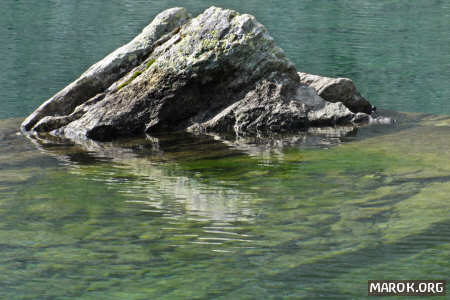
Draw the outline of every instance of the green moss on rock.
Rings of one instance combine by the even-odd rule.
[[[136,78],[142,74],[142,71],[137,71],[132,75],[133,76],[118,86],[117,90],[119,91],[124,87],[128,85],[130,83]]]
[[[150,61],[146,63],[146,70],[150,68],[154,63],[156,60],[157,59],[151,59]]]

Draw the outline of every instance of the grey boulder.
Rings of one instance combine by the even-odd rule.
[[[230,132],[237,135],[252,135],[262,132],[286,132],[313,126],[328,126],[338,124],[352,124],[365,118],[360,115],[355,119],[355,112],[369,112],[369,109],[354,109],[352,98],[340,97],[330,100],[325,98],[327,94],[320,90],[318,95],[315,84],[303,82],[292,63],[288,60],[264,27],[253,16],[226,9],[211,7],[195,18],[191,18],[184,8],[172,8],[161,13],[131,42],[115,51],[90,68],[75,81],[44,103],[23,122],[22,130],[29,133],[40,134],[44,133],[74,139],[110,140],[122,136],[182,130],[197,132]],[[353,95],[358,95],[355,89]]]

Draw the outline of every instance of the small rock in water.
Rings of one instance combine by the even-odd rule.
[[[368,114],[372,113],[376,108],[371,105],[357,90],[352,80],[347,78],[333,78],[299,72],[300,81],[306,85],[314,88],[320,97],[330,102],[341,102],[353,112],[355,113],[362,112]]]

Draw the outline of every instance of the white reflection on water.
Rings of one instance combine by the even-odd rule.
[[[231,148],[241,151],[251,156],[259,158],[270,162],[274,156],[279,157],[283,157],[283,150],[290,147],[313,148],[326,148],[341,143],[343,138],[356,135],[358,128],[353,126],[338,126],[330,127],[309,128],[305,131],[282,135],[268,135],[244,136],[233,138],[216,134],[210,134],[215,140],[223,143]]]
[[[196,173],[183,171],[176,159],[172,159],[170,151],[163,153],[168,148],[159,144],[158,139],[154,138],[139,142],[150,144],[148,149],[139,154],[134,146],[112,143],[98,143],[91,141],[73,146],[52,148],[50,144],[44,145],[42,141],[35,143],[42,151],[55,157],[69,167],[70,173],[91,181],[97,181],[111,187],[127,198],[125,205],[134,211],[138,211],[143,215],[148,215],[148,219],[157,218],[161,220],[160,233],[165,237],[169,246],[174,247],[200,246],[218,253],[225,253],[251,245],[254,241],[250,236],[243,233],[241,228],[233,225],[238,222],[250,223],[256,214],[252,208],[258,197],[253,193],[241,191],[216,181],[210,182],[196,178]]]

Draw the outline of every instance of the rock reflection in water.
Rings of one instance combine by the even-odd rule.
[[[142,211],[159,212],[165,217],[176,218],[186,215],[202,220],[211,220],[223,222],[248,221],[256,214],[250,208],[250,202],[255,200],[254,194],[237,190],[216,180],[210,183],[199,180],[195,177],[203,175],[195,172],[183,172],[176,162],[244,155],[256,156],[264,161],[264,157],[270,158],[275,154],[281,155],[286,147],[326,147],[339,143],[343,137],[356,134],[355,127],[327,127],[325,128],[315,128],[292,135],[261,136],[250,138],[225,139],[225,137],[179,133],[156,137],[148,136],[135,139],[125,139],[113,142],[99,142],[88,140],[76,142],[58,139],[50,136],[34,136],[30,138],[39,149],[63,162],[71,167],[71,172],[81,176],[90,175],[93,180],[100,180],[108,184],[123,184],[123,192],[131,196],[129,202],[141,206]],[[116,179],[121,173],[131,174],[136,179],[124,181]],[[114,169],[104,170],[100,164],[106,161],[113,163]],[[97,168],[88,167],[99,163]]]
[[[82,176],[88,175],[95,180],[102,180],[105,184],[124,185],[121,189],[123,193],[130,195],[130,203],[135,203],[141,207],[142,211],[153,212],[161,212],[163,217],[176,218],[186,214],[201,220],[211,220],[227,222],[247,220],[252,214],[246,203],[252,196],[237,191],[231,188],[205,184],[198,181],[195,177],[185,176],[176,173],[177,166],[170,153],[164,154],[164,145],[159,144],[157,139],[151,138],[121,143],[99,143],[92,141],[87,141],[83,144],[69,145],[62,147],[34,140],[41,150],[63,162],[70,164],[72,173]],[[115,167],[102,169],[101,162],[107,160]],[[128,174],[126,182],[116,179],[124,173]],[[89,161],[93,164],[98,163],[97,169],[85,164]],[[164,165],[161,160],[168,160]],[[174,152],[170,148],[168,152]]]
[[[312,127],[307,129],[307,131],[299,132],[295,134],[278,135],[262,135],[243,137],[235,137],[233,140],[228,137],[219,135],[212,135],[215,140],[219,141],[232,148],[243,152],[251,156],[270,158],[275,154],[278,155],[283,155],[283,150],[287,148],[326,148],[341,143],[345,137],[356,136],[358,129],[357,127],[349,126],[337,126],[333,127]]]

